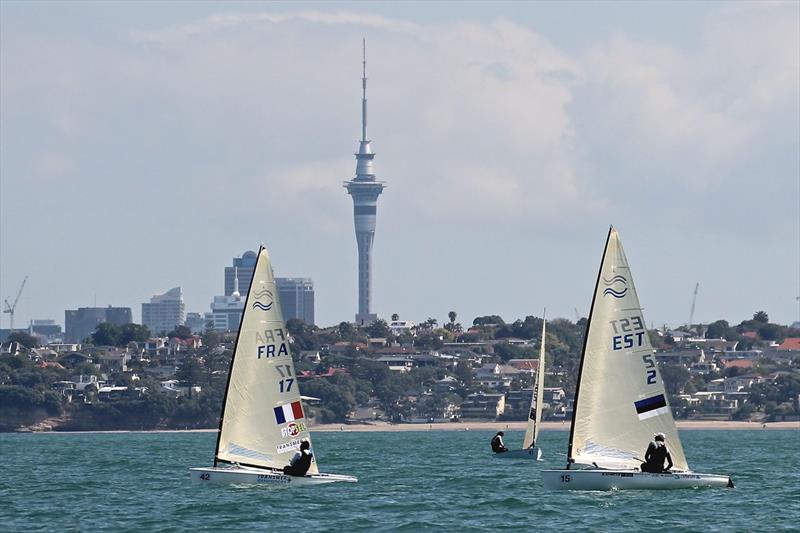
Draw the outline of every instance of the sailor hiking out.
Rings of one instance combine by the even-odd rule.
[[[502,438],[504,435],[504,431],[499,431],[493,438],[491,442],[492,451],[495,453],[500,453],[507,452],[508,450],[505,445]]]
[[[649,443],[645,456],[645,461],[641,466],[641,472],[658,473],[667,472],[674,466],[670,452],[665,443],[665,435],[662,433],[655,433],[654,440]],[[665,459],[668,464],[666,468],[664,468]]]
[[[290,464],[283,469],[284,474],[294,476],[305,476],[311,465],[313,457],[313,454],[309,451],[310,445],[309,441],[305,440],[300,444],[300,451],[294,455],[290,462]]]

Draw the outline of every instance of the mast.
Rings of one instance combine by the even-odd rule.
[[[613,230],[613,224],[609,228],[606,242],[604,248],[600,266],[598,272],[596,283],[593,295],[585,332],[583,345],[573,404],[573,413],[572,417],[567,455],[568,459],[566,468],[569,469],[573,459],[573,442],[576,420],[580,386],[590,328],[592,321],[592,316],[594,311],[596,298],[610,239],[611,234]]]
[[[220,440],[222,435],[223,420],[233,371],[233,366],[244,321],[242,316],[240,320],[237,336],[228,370],[228,375],[220,413],[217,440],[214,453],[214,467],[218,467],[218,456]],[[259,260],[265,245],[262,244],[259,248],[256,258],[256,266],[254,269],[248,289],[242,314],[246,312],[252,286]],[[236,278],[237,289],[238,287],[238,272]]]
[[[540,350],[540,354],[535,391],[535,414],[532,447],[535,447],[540,429],[543,404],[544,375],[545,369],[545,347],[546,325],[546,308],[543,314],[542,336]]]

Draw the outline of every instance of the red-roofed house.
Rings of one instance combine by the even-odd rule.
[[[745,369],[751,369],[754,365],[754,361],[747,359],[738,359],[734,360],[729,360],[724,363],[724,369],[732,368]]]
[[[800,351],[800,337],[789,337],[784,339],[784,341],[775,349],[783,351]]]
[[[741,334],[743,338],[744,337],[750,339],[757,339],[758,335],[756,331],[746,331]]]
[[[507,364],[519,370],[527,372],[532,374],[538,370],[539,364],[539,359],[510,359]]]

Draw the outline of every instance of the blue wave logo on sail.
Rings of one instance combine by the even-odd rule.
[[[255,300],[252,304],[251,309],[259,309],[264,311],[268,311],[272,308],[274,301],[273,295],[270,291],[266,289],[261,289],[263,290],[253,293]]]
[[[620,275],[615,275],[611,279],[601,278],[606,287],[603,291],[603,295],[609,295],[618,299],[622,298],[626,295],[628,290],[626,277]]]

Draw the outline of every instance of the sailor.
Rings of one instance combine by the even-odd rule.
[[[504,435],[504,431],[499,431],[493,438],[491,442],[492,451],[495,453],[501,453],[509,451],[505,446],[502,438]]]
[[[289,463],[291,464],[283,468],[284,474],[294,476],[304,476],[310,468],[313,456],[313,454],[309,451],[310,445],[309,441],[305,440],[300,445],[300,451],[296,453]]]
[[[672,468],[673,464],[670,452],[665,443],[665,435],[662,433],[655,433],[654,440],[649,443],[645,456],[645,462],[641,466],[641,472],[659,473],[666,472]],[[664,469],[664,461],[666,460],[668,464]]]

